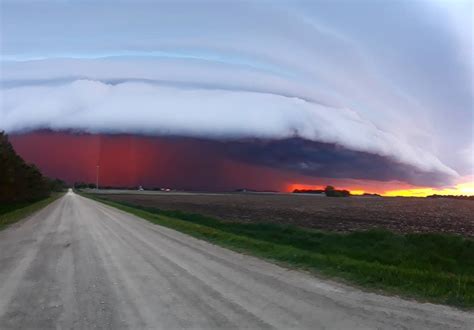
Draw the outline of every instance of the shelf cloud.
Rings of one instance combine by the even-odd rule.
[[[92,133],[133,133],[149,135],[173,135],[217,139],[238,139],[251,137],[265,139],[283,139],[298,137],[306,140],[337,144],[349,149],[389,157],[399,162],[411,165],[421,171],[436,172],[446,175],[457,175],[454,171],[444,165],[434,156],[399,139],[394,135],[379,129],[373,124],[349,109],[329,107],[297,98],[259,92],[206,89],[182,89],[159,86],[140,82],[127,82],[114,85],[88,80],[78,80],[61,86],[33,86],[8,89],[4,91],[3,129],[12,132],[43,129],[60,130],[75,130]]]
[[[212,2],[189,3],[111,2],[43,2],[31,4],[6,1],[3,5],[4,16],[2,39],[0,128],[12,134],[44,129],[93,133],[184,137],[211,140],[232,146],[231,156],[242,160],[311,175],[361,177],[369,158],[382,167],[389,164],[394,174],[389,178],[374,169],[367,179],[398,179],[417,184],[443,185],[472,172],[473,97],[472,82],[472,54],[466,46],[471,34],[472,18],[465,14],[472,4],[461,2],[446,9],[445,4],[400,2],[387,4],[364,2],[334,6],[327,3],[289,2],[276,5],[233,2],[225,5]],[[321,165],[323,156],[332,160],[343,159],[358,170],[335,170]],[[281,152],[294,156],[281,161]],[[246,148],[238,149],[239,141],[245,141]],[[401,14],[405,18],[403,26],[398,25]],[[264,149],[259,142],[248,141],[266,141]],[[67,21],[68,29],[61,28]]]

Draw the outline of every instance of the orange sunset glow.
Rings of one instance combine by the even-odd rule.
[[[296,189],[304,190],[317,189],[323,189],[327,185],[335,185],[337,189],[345,189],[350,191],[352,195],[362,195],[365,193],[376,193],[383,196],[392,197],[398,196],[403,197],[424,197],[437,194],[438,195],[474,196],[474,182],[471,177],[463,178],[463,182],[456,184],[452,187],[435,188],[433,187],[417,187],[398,182],[375,182],[371,180],[363,181],[362,180],[345,186],[345,180],[337,179],[324,179],[326,183],[321,185],[301,184],[289,184],[286,189],[289,193]],[[358,181],[356,180],[346,180],[349,181]]]
[[[459,196],[463,195],[468,196],[474,196],[474,181],[469,181],[471,182],[466,182],[457,184],[453,187],[445,188],[428,188],[430,187],[395,190],[387,191],[382,194],[385,196],[396,196],[419,197],[424,197],[435,194],[440,195],[454,195]]]

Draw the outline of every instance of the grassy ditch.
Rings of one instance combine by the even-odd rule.
[[[322,274],[343,279],[361,286],[431,302],[447,304],[469,309],[474,308],[474,240],[453,235],[431,234],[397,234],[387,231],[375,230],[343,234],[319,231],[291,226],[285,226],[273,224],[246,224],[231,222],[224,222],[205,216],[174,211],[166,211],[124,203],[113,202],[96,196],[87,196],[143,218],[152,222],[228,248]]]
[[[5,229],[9,225],[22,219],[30,215],[46,206],[61,197],[64,193],[53,193],[50,197],[31,203],[22,203],[6,205],[0,205],[0,230]]]

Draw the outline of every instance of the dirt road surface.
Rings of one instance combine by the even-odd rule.
[[[128,214],[74,194],[70,192],[33,216],[0,232],[0,329],[173,329],[184,328],[221,329],[240,328],[263,329],[271,328],[292,329],[346,329],[397,328],[425,329],[474,328],[474,315],[448,307],[414,302],[365,292],[300,272],[286,269],[255,258],[235,253],[163,227],[157,226]]]

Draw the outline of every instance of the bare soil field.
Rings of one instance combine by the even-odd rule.
[[[412,198],[353,197],[347,198],[331,198],[308,195],[244,193],[212,194],[184,193],[144,194],[131,193],[133,194],[109,194],[102,196],[112,200],[131,203],[138,205],[158,208],[164,210],[177,210],[185,212],[202,214],[226,221],[235,221],[247,223],[269,223],[288,224],[319,229],[345,232],[375,228],[382,228],[402,233],[425,232],[450,233],[468,236],[474,236],[474,202],[467,200]]]

